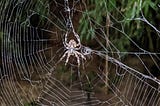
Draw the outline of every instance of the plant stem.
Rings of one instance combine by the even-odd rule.
[[[108,65],[108,53],[106,53],[105,62],[105,86],[106,84],[105,88],[106,90],[105,91],[107,95],[108,92],[108,87],[106,86],[110,85],[108,83],[108,72],[109,74]],[[106,41],[106,48],[108,48],[109,44],[109,32],[110,22],[110,18],[108,14],[107,13],[106,22],[106,37],[105,35]]]

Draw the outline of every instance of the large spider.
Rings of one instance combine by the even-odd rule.
[[[77,58],[78,68],[80,65],[80,57],[81,57],[83,61],[83,59],[86,60],[86,59],[83,54],[78,51],[79,50],[81,49],[81,45],[80,40],[77,44],[76,41],[73,39],[71,39],[67,44],[67,39],[65,36],[65,42],[63,43],[65,48],[66,48],[66,50],[62,57],[60,58],[60,62],[63,58],[64,59],[65,56],[67,56],[65,63],[66,66],[69,60],[70,56],[74,56]]]

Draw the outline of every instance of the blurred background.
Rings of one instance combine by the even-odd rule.
[[[69,0],[67,5],[67,0],[0,0],[0,42],[1,46],[0,53],[0,105],[3,106],[81,106],[145,106],[160,106],[160,46],[160,0],[94,0]],[[83,48],[77,51],[86,57],[85,61],[80,57],[80,67],[77,67],[77,59],[75,56],[71,56],[67,65],[65,65],[67,55],[62,61],[59,61],[65,52],[64,42],[65,34],[68,30],[67,25],[71,25],[72,22],[74,30],[78,35],[83,46],[90,48],[85,50],[92,50],[92,52],[86,55],[83,54]],[[71,20],[69,20],[68,13],[64,10],[69,5]],[[68,41],[75,38],[74,34],[69,34]]]

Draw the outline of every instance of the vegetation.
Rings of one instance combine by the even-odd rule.
[[[107,15],[109,15],[112,23],[113,22],[117,26],[114,26],[120,30],[115,30],[110,24],[110,33],[109,40],[121,51],[125,51],[130,50],[132,46],[130,40],[120,32],[124,29],[124,31],[126,34],[143,48],[150,51],[157,51],[160,46],[158,42],[160,42],[160,38],[158,36],[154,36],[155,32],[148,24],[147,26],[145,22],[134,20],[134,18],[146,18],[150,23],[156,27],[158,27],[157,20],[160,20],[160,14],[157,14],[159,10],[158,9],[158,5],[157,7],[158,0],[153,0],[155,1],[149,0],[144,0],[146,1],[138,0],[124,0],[120,1],[116,0],[87,0],[87,9],[83,15],[80,21],[79,31],[82,40],[85,40],[89,41],[93,39],[97,34],[96,33],[97,27],[103,27],[99,25],[101,25],[105,26],[106,24]],[[153,42],[154,39],[158,39],[157,40]]]

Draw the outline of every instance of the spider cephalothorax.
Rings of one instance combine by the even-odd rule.
[[[60,58],[60,62],[66,55],[67,57],[65,63],[65,65],[68,63],[70,56],[74,56],[77,58],[78,68],[80,65],[80,57],[82,60],[86,60],[86,59],[82,53],[78,51],[81,49],[81,44],[79,40],[78,44],[74,39],[69,40],[68,44],[67,42],[67,38],[65,38],[65,42],[63,43],[65,48],[66,48],[66,50],[62,57]]]

